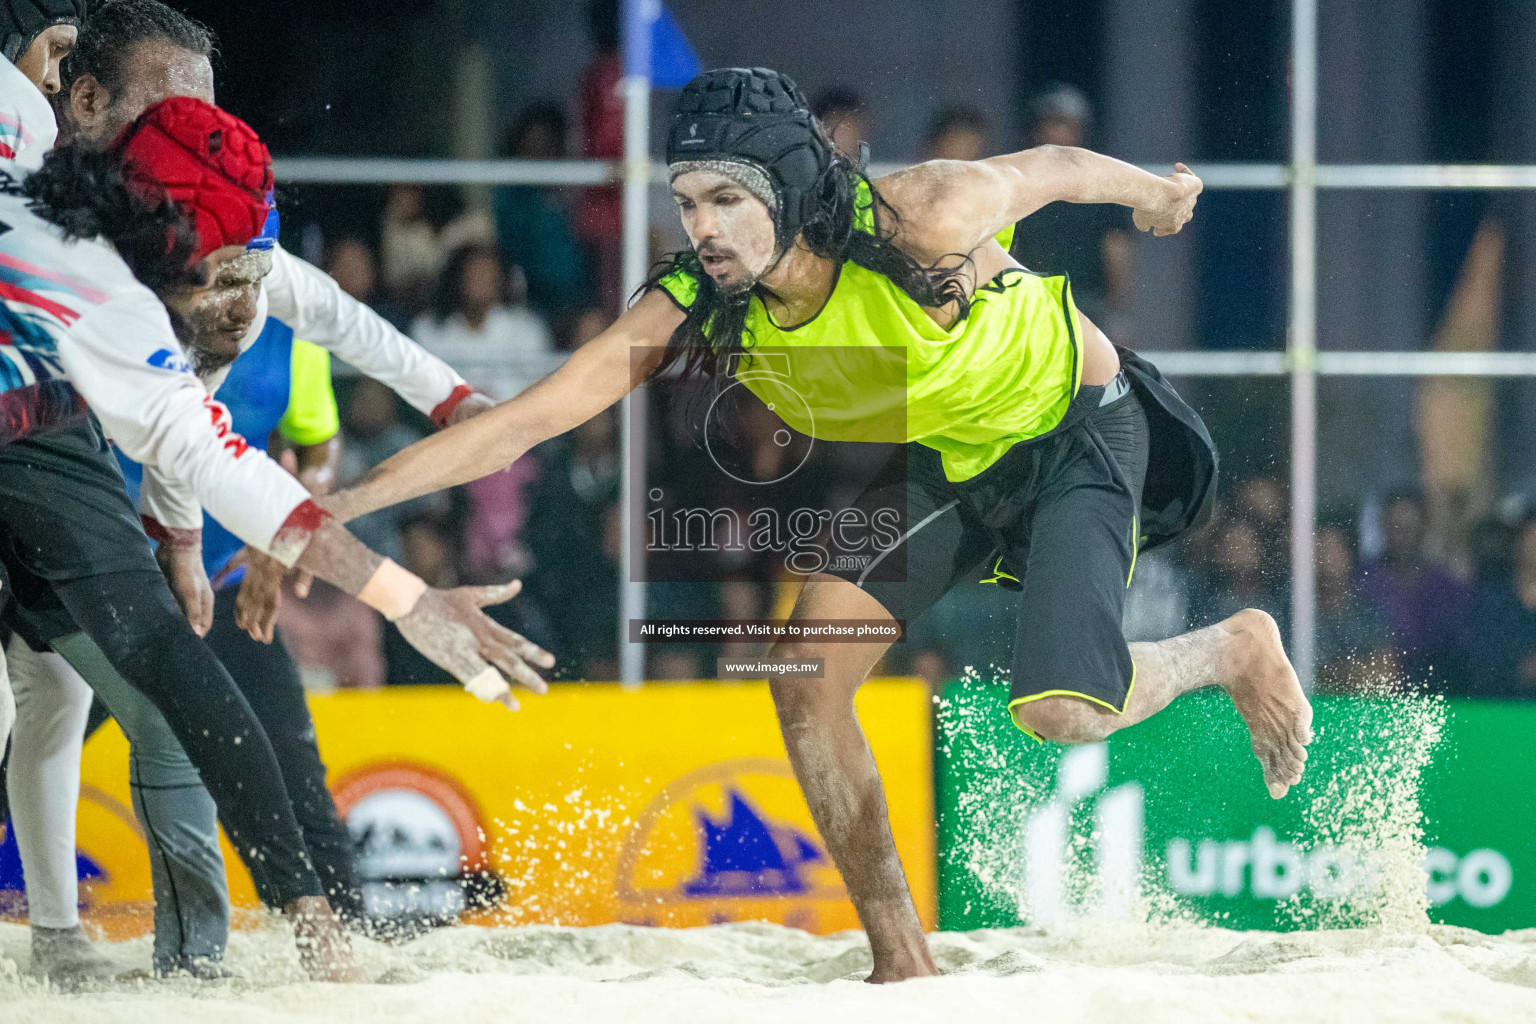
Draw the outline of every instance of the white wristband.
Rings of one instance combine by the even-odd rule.
[[[373,575],[357,596],[359,600],[380,612],[392,623],[409,614],[428,588],[425,582],[387,557],[380,564]]]

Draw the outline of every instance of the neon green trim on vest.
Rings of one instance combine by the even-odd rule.
[[[657,281],[657,286],[662,289],[684,310],[690,309],[697,297],[699,284],[694,276],[679,268],[665,275]]]
[[[290,366],[290,401],[277,429],[285,438],[297,445],[306,446],[323,444],[337,434],[340,428],[337,404],[331,380],[329,351],[308,342],[296,339],[292,343]]]

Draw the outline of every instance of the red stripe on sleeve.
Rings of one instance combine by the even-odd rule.
[[[141,516],[141,522],[147,536],[156,543],[180,550],[192,550],[201,548],[201,529],[171,528],[165,526],[150,516]]]
[[[461,402],[475,392],[468,384],[459,384],[446,399],[433,409],[431,416],[432,421],[440,428],[447,426],[449,419]]]
[[[286,565],[292,566],[303,553],[316,531],[332,516],[313,501],[307,499],[293,509],[273,538],[269,554]]]

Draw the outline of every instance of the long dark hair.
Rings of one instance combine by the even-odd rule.
[[[932,309],[955,303],[961,318],[968,314],[971,301],[963,273],[971,258],[957,253],[954,265],[924,265],[893,244],[900,216],[858,166],[836,152],[819,182],[816,208],[803,225],[799,237],[786,244],[800,245],[816,255],[839,261],[848,261],[889,278],[918,304]],[[653,268],[641,293],[655,289],[666,276],[680,270],[698,283],[698,293],[682,324],[675,330],[653,377],[677,370],[685,377],[716,377],[727,368],[727,356],[750,348],[746,319],[754,289],[732,296],[723,295],[704,271],[696,252],[690,249],[667,255]],[[861,185],[867,187],[873,215],[873,232],[857,228],[857,204]]]
[[[63,229],[67,238],[82,240],[104,238],[112,244],[138,280],[157,293],[180,287],[196,287],[206,283],[203,263],[192,263],[199,242],[195,229],[178,205],[167,196],[149,197],[129,187],[122,164],[114,154],[67,144],[50,152],[41,168],[23,180],[22,191],[30,199],[29,207],[43,219]]]

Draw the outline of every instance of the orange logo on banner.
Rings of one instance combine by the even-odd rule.
[[[366,909],[371,916],[389,918],[405,916],[450,919],[466,910],[461,878],[486,869],[487,836],[475,801],[459,782],[445,773],[413,762],[393,761],[372,764],[351,772],[332,786],[338,812],[351,832]]]

